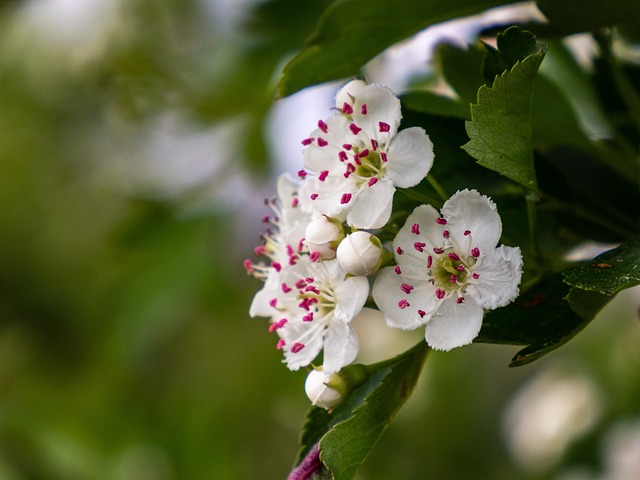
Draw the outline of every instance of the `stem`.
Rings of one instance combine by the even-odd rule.
[[[437,181],[433,175],[429,175],[428,174],[427,179],[429,183],[440,196],[443,202],[447,200],[449,197],[446,192],[442,187]]]
[[[422,204],[429,204],[434,205],[432,204],[440,205],[441,201],[417,191],[412,188],[407,189],[399,189],[398,191],[408,197],[414,200],[418,201]]]

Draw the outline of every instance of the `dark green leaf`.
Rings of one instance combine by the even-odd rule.
[[[637,1],[621,0],[610,0],[605,3],[598,0],[538,0],[537,5],[552,25],[560,26],[564,34],[596,30],[601,27],[619,24],[637,24],[640,19],[640,5]]]
[[[543,282],[518,298],[515,302],[506,307],[492,311],[485,315],[482,328],[476,342],[518,345],[528,346],[517,353],[509,366],[520,366],[530,363],[562,345],[578,334],[613,297],[570,287],[562,282],[562,274],[557,274]]]
[[[429,91],[414,91],[402,96],[402,104],[407,108],[421,113],[425,113],[447,117],[466,118],[470,118],[470,106],[458,100],[448,97],[436,94]]]
[[[640,284],[640,236],[628,241],[617,248],[608,251],[598,256],[589,263],[564,273],[564,281],[568,284],[586,290],[612,295],[624,289]]]
[[[531,100],[533,93],[533,84],[538,69],[544,57],[545,49],[540,45],[538,52],[527,57],[522,61],[515,64],[513,68],[496,77],[492,87],[482,86],[478,92],[478,105],[472,105],[472,121],[465,123],[470,141],[462,147],[482,165],[503,175],[533,190],[538,190],[533,162],[533,152],[531,122]]]
[[[510,27],[503,33],[498,33],[496,39],[497,45],[497,49],[485,43],[488,53],[485,60],[483,70],[485,78],[490,84],[496,76],[500,75],[506,70],[510,70],[514,67],[516,63],[523,60],[527,57],[540,51],[540,47],[537,42],[535,36],[530,32],[521,30],[517,27]]]
[[[391,45],[404,39],[433,24],[455,18],[481,12],[489,8],[509,3],[503,0],[462,0],[454,2],[446,0],[434,0],[426,2],[422,0],[408,0],[401,2],[390,2],[383,0],[341,0],[330,6],[320,19],[316,32],[309,40],[306,48],[290,61],[285,68],[279,87],[279,94],[285,97],[305,87],[324,82],[356,75],[361,67],[375,56]]]
[[[356,408],[348,419],[335,425],[320,441],[320,457],[333,475],[334,480],[350,480],[354,477],[358,468],[364,461],[381,435],[393,418],[409,397],[414,388],[429,350],[426,343],[422,342],[370,376],[376,387],[366,397],[364,401]]]
[[[435,50],[434,57],[435,63],[440,73],[448,83],[465,102],[467,111],[466,116],[470,116],[470,109],[469,105],[477,100],[477,92],[479,87],[486,83],[482,74],[482,67],[487,53],[486,49],[476,45],[463,49],[458,46],[446,43],[439,44]]]

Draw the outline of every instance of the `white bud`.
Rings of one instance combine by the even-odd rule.
[[[305,382],[305,391],[312,404],[321,408],[330,409],[334,407],[342,399],[342,395],[339,391],[327,385],[331,380],[332,375],[324,373],[322,369],[314,369],[309,374]]]
[[[380,240],[375,236],[367,232],[361,231],[357,231],[344,238],[338,247],[337,252],[337,259],[339,263],[346,272],[352,275],[359,276],[368,275],[375,272],[379,268],[383,250]]]
[[[325,216],[321,216],[308,224],[305,234],[305,242],[310,252],[318,252],[321,259],[328,260],[336,257],[336,247],[344,235],[341,227]]]

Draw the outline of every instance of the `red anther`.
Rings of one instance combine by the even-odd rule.
[[[426,312],[422,310],[418,310],[418,312],[417,312],[421,318],[425,318],[424,317],[426,314]]]
[[[297,342],[293,344],[290,350],[293,354],[300,352],[305,346],[304,344]]]
[[[323,147],[328,145],[328,142],[324,139],[318,136],[317,143],[319,147]]]
[[[343,105],[342,109],[342,113],[347,114],[349,115],[353,113],[353,109],[352,106],[345,102]]]
[[[383,162],[386,163],[388,161],[387,154],[384,152],[380,152],[380,155]]]
[[[357,135],[361,130],[361,128],[357,126],[353,123],[352,122],[349,126],[350,131],[355,135]]]
[[[454,283],[453,284],[457,283],[457,276],[452,274],[450,277],[450,283]]]
[[[324,133],[328,133],[328,127],[326,123],[322,120],[319,120],[317,126],[318,124],[318,128]]]
[[[444,249],[442,248],[434,247],[433,249],[434,253],[440,255],[444,253]]]
[[[472,276],[474,279],[478,279],[479,278],[479,274],[477,273],[473,273]]]
[[[256,246],[254,249],[254,251],[255,255],[260,256],[265,255],[267,251],[266,246],[262,245],[260,246]]]
[[[287,285],[286,283],[282,283],[281,287],[283,292],[286,293],[288,293],[292,291],[292,288]]]
[[[340,203],[342,204],[346,204],[350,202],[352,198],[352,194],[350,193],[344,193],[341,198]]]
[[[450,236],[450,231],[446,229],[445,229],[442,234],[444,238],[449,238]]]
[[[353,145],[349,144],[343,144],[342,147],[343,148],[348,151],[352,149],[353,147]]]
[[[426,243],[422,242],[414,242],[414,249],[420,252],[424,252],[424,248],[426,245]]]
[[[367,113],[367,108],[366,104],[362,104],[361,109],[361,113],[362,115],[366,115]]]
[[[310,195],[310,199],[312,200],[316,200],[318,198],[318,194],[316,193],[314,193]]]
[[[302,317],[303,322],[309,322],[313,321],[314,312],[309,312],[308,314]]]
[[[277,303],[277,298],[273,298],[269,301],[269,305],[274,308],[276,307]]]
[[[401,275],[401,270],[400,266],[396,265],[394,269],[394,270],[397,275]]]
[[[474,247],[473,249],[472,247],[471,253],[474,258],[478,258],[480,255],[480,251],[478,247]]]
[[[367,149],[365,149],[356,155],[356,158],[358,158],[358,159],[367,157],[369,154],[369,150]]]
[[[305,178],[307,176],[307,172],[303,170],[299,170],[297,174],[300,178]]]
[[[396,248],[396,252],[398,255],[402,255],[404,252],[402,248],[400,247],[398,247]]]
[[[277,271],[275,272],[280,272],[282,268],[281,264],[279,262],[275,262],[275,261],[271,263],[271,266]]]
[[[410,303],[405,299],[403,299],[398,302],[398,306],[400,309],[404,309],[410,306]]]
[[[378,178],[376,177],[371,177],[368,182],[368,186],[370,187],[374,185],[378,182]]]
[[[404,283],[400,287],[402,291],[407,294],[410,294],[411,292],[414,288],[415,287],[408,284]]]
[[[412,225],[411,230],[412,233],[415,234],[419,235],[420,233],[420,231],[419,224],[416,223]]]
[[[291,206],[292,208],[296,208],[298,205],[299,201],[298,197],[295,197],[291,202]]]
[[[391,127],[390,126],[388,123],[384,122],[379,122],[379,131],[384,133],[385,132],[389,132]]]
[[[310,253],[310,258],[312,262],[317,262],[320,258],[320,253],[316,251],[314,251]]]
[[[460,257],[454,252],[450,252],[448,255],[449,258],[454,261],[459,261],[460,259]]]
[[[436,298],[441,299],[443,299],[445,295],[446,294],[444,290],[438,288],[435,292]]]
[[[465,270],[465,266],[461,264],[461,266],[460,264],[457,268],[458,271],[463,271]]]
[[[246,259],[243,264],[245,269],[248,273],[253,273],[254,271],[252,262],[248,259]]]
[[[371,142],[372,148],[375,152],[377,150],[379,145],[377,141],[375,139],[371,139]]]
[[[301,142],[303,146],[307,146],[313,142],[314,140],[314,138],[310,137],[311,138],[306,138],[301,141]]]
[[[439,218],[436,218],[436,223],[440,225],[446,225],[448,223],[447,220],[441,217],[437,217]]]
[[[464,303],[464,297],[459,297],[456,299],[456,303],[458,304],[460,304]]]
[[[328,170],[325,170],[321,171],[318,177],[319,180],[321,181],[325,181],[328,175],[329,175],[329,171]]]
[[[430,255],[428,255],[427,260],[427,268],[431,269],[433,261],[433,257]]]
[[[338,154],[339,160],[342,162],[346,161],[348,158],[347,154],[345,151],[341,150]]]
[[[277,350],[281,350],[285,345],[286,344],[284,340],[283,339],[279,339],[276,346]]]
[[[470,235],[471,233],[471,231],[469,230],[465,230],[463,234],[466,236]]]

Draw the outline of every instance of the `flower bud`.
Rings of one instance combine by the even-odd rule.
[[[339,372],[333,373],[325,373],[322,367],[316,368],[309,373],[305,383],[305,389],[306,393],[313,405],[330,410],[332,409],[350,395],[353,390],[361,386],[369,377],[368,367],[361,364],[352,364],[342,368]]]
[[[337,260],[344,270],[351,275],[360,276],[372,274],[379,268],[381,262],[383,249],[380,241],[376,236],[364,231],[357,231],[344,238],[338,247],[337,252]]]
[[[312,221],[311,221],[307,227],[305,234],[305,242],[310,252],[318,252],[321,259],[326,260],[335,258],[336,254],[336,248],[344,236],[342,226],[326,216],[322,216]]]

